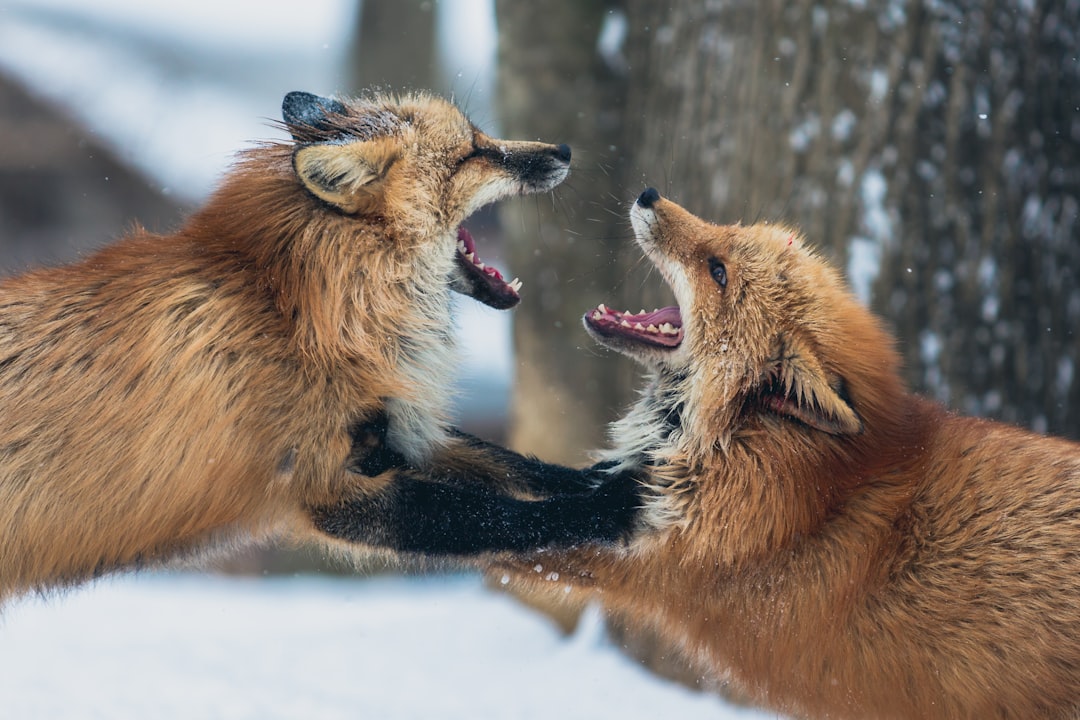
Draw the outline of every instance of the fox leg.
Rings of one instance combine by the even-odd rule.
[[[570,547],[592,542],[611,543],[626,539],[634,530],[639,502],[639,482],[629,473],[613,476],[600,486],[586,492],[556,496],[542,500],[521,500],[480,485],[468,487],[428,481],[404,469],[390,472],[394,474],[376,493],[330,506],[311,508],[310,514],[316,528],[334,538],[388,548],[396,551],[440,555],[470,555],[487,552],[510,551],[522,552],[542,548]]]
[[[429,480],[450,484],[481,485],[517,495],[549,496],[560,494],[587,492],[601,484],[608,478],[607,468],[616,465],[609,461],[584,469],[576,469],[543,462],[531,456],[525,456],[455,429],[450,431],[452,441],[421,468],[409,465],[409,470],[422,475]],[[352,448],[347,466],[350,471],[370,477],[376,477],[389,470],[408,466],[406,459],[389,447],[386,439],[389,422],[385,413],[381,412],[354,425],[350,430]]]
[[[597,467],[579,470],[544,463],[464,435],[458,435],[448,448],[437,455],[430,467],[411,467],[401,461],[401,457],[385,446],[386,418],[376,417],[353,429],[354,446],[347,469],[380,479],[379,490],[332,505],[310,508],[310,515],[316,528],[330,537],[402,551],[438,555],[465,555],[503,551],[527,551],[542,548],[570,547],[587,543],[612,543],[628,538],[635,528],[642,489],[634,472],[610,474]],[[551,494],[543,500],[528,500],[513,496],[514,491]]]

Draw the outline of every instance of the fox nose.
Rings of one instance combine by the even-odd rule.
[[[637,204],[643,208],[648,209],[660,199],[660,195],[656,189],[650,187],[643,191],[636,201]]]
[[[571,159],[571,149],[569,145],[565,144],[561,144],[556,147],[555,155],[557,159],[568,164]]]

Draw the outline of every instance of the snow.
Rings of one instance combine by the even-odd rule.
[[[610,645],[600,627],[599,613],[588,613],[575,635],[565,637],[547,620],[505,595],[487,591],[476,575],[362,579],[314,577],[243,579],[187,574],[148,574],[107,580],[57,598],[16,600],[0,616],[0,693],[6,718],[124,719],[128,718],[237,720],[289,718],[440,718],[444,720],[491,718],[708,718],[712,720],[762,720],[778,716],[731,706],[715,696],[696,692],[653,676]]]

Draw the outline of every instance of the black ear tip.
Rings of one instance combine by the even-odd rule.
[[[564,162],[569,163],[571,159],[572,152],[570,146],[564,143],[557,146],[556,153],[557,158]]]
[[[302,91],[291,91],[285,95],[282,104],[282,112],[285,117],[298,114],[298,110],[307,107],[318,101],[318,97],[310,93]]]
[[[655,189],[650,187],[643,191],[636,201],[637,204],[642,207],[647,209],[652,207],[660,198],[659,192]]]
[[[320,127],[329,113],[342,114],[346,112],[345,106],[336,99],[323,97],[305,91],[293,91],[286,94],[282,103],[282,117],[289,125],[305,125],[313,127]]]

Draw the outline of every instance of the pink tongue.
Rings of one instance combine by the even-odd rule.
[[[673,306],[663,308],[650,313],[635,315],[626,314],[622,317],[629,322],[639,322],[645,325],[660,325],[665,323],[669,323],[677,327],[681,327],[681,315],[678,307]]]

